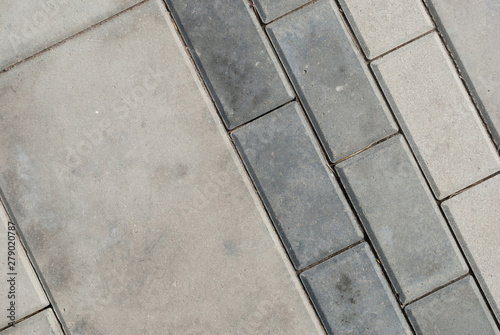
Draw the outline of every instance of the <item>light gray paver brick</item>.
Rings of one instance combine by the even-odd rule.
[[[432,14],[436,18],[437,24],[453,54],[469,87],[478,100],[483,117],[494,137],[497,146],[500,150],[500,26],[500,2],[496,0],[474,0],[446,1],[426,0]]]
[[[454,283],[435,292],[409,305],[405,308],[410,320],[418,335],[434,335],[439,334],[468,335],[472,334],[491,335],[496,335],[500,334],[492,316],[485,303],[473,278],[468,276]]]
[[[340,163],[336,167],[350,197],[390,279],[401,301],[407,303],[467,273],[468,268],[431,193],[419,168],[402,136],[398,135]]]
[[[498,319],[500,320],[500,198],[500,174],[444,202],[442,207],[480,283]]]
[[[209,98],[205,93],[163,3],[159,0],[144,3],[0,75],[0,156],[0,185],[17,220],[69,333],[73,335],[104,334],[233,334],[278,333],[291,334],[314,334],[323,332],[311,306],[247,175]]]
[[[367,58],[372,59],[401,45],[433,29],[434,25],[425,8],[421,0],[339,0],[342,8]]]
[[[270,36],[278,52],[297,92],[330,160],[337,161],[397,131],[397,128],[388,109],[369,72],[357,53],[341,20],[337,9],[332,1],[319,1],[270,24],[267,28]]]
[[[375,61],[373,67],[383,89],[433,190],[438,200],[446,197],[492,174],[500,169],[500,159],[460,79],[450,58],[436,33],[431,33]]]
[[[294,94],[275,56],[271,46],[247,0],[227,0],[217,1],[195,0],[190,1],[180,0],[166,0],[200,71],[219,110],[227,127],[231,129],[249,121],[293,99]]]
[[[307,3],[312,0],[254,0],[255,6],[263,22],[267,23]]]
[[[0,203],[0,290],[2,294],[0,297],[0,308],[1,312],[0,325],[0,329],[8,326],[9,322],[18,320],[36,312],[49,304],[45,293],[25,252],[17,235],[14,240],[15,244],[15,249],[7,248],[13,245],[8,243],[8,231],[12,232],[12,230],[8,230],[9,224],[9,218],[1,202]],[[11,309],[11,302],[15,302],[14,309],[14,319],[6,318],[12,314],[8,309]],[[13,264],[8,262],[8,256],[14,258],[14,272],[9,268]],[[7,273],[17,273],[14,276],[14,282],[9,282],[13,277]],[[8,250],[14,251],[14,255],[8,255]],[[13,297],[9,298],[9,292],[13,292]],[[11,284],[14,284],[14,289],[11,288]],[[0,144],[4,143],[0,141]]]
[[[366,243],[362,243],[301,273],[300,276],[329,334],[412,334],[410,328],[406,321],[400,308],[370,249]]]
[[[61,328],[52,309],[47,309],[30,317],[26,319],[15,325],[15,327],[10,327],[0,333],[3,335],[63,335]]]
[[[250,174],[296,268],[301,269],[364,238],[356,220],[333,174],[329,169],[310,128],[298,104],[294,103],[283,107],[233,132],[232,136]]]
[[[1,70],[65,39],[141,1],[139,0],[115,0],[111,1],[91,0],[84,1],[52,0],[37,1],[21,0],[19,1],[0,1],[0,70]]]

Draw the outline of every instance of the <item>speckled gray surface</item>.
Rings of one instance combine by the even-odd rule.
[[[263,22],[267,23],[311,1],[312,0],[254,0],[254,3]]]

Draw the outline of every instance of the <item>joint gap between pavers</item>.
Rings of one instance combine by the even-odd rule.
[[[484,182],[500,174],[500,170],[496,172],[472,184],[468,186],[467,186],[460,190],[440,200],[436,200],[438,204],[439,205],[440,205],[444,202],[464,192]]]
[[[493,144],[496,149],[498,155],[500,156],[500,147],[496,145],[493,135],[487,123],[485,122],[484,117],[482,110],[486,110],[480,99],[477,94],[471,80],[468,81],[471,82],[470,87],[465,79],[468,75],[464,67],[460,65],[461,62],[458,57],[456,58],[454,54],[455,52],[458,56],[458,52],[454,50],[453,46],[446,43],[446,39],[444,37],[444,32],[440,30],[438,23],[441,21],[434,15],[433,15],[428,4],[427,5],[427,0],[422,0],[424,7],[436,28],[435,29],[438,34],[442,44],[444,45],[448,55],[449,56],[462,83],[479,116],[484,128],[485,128],[490,140]]]
[[[39,282],[42,289],[49,303],[50,304],[43,309],[52,308],[59,324],[64,334],[70,333],[69,332],[58,308],[47,284],[44,279],[40,269],[37,264],[31,251],[25,240],[22,230],[17,221],[7,201],[4,192],[0,186],[0,205],[4,205],[3,206],[12,223],[14,222],[19,240],[21,246],[25,252],[28,260],[34,271],[36,277]],[[33,313],[35,314],[39,312]]]
[[[359,154],[379,144],[388,140],[393,137],[394,137],[398,135],[402,135],[402,131],[398,131],[372,144],[371,144],[364,148],[352,154],[333,163],[330,165],[333,167],[342,162]]]
[[[401,306],[405,307],[426,297],[450,285],[470,275],[472,276],[472,273],[469,272],[449,282],[434,289],[429,292],[424,294],[417,298]]]
[[[249,0],[250,4],[251,3],[254,10],[257,16],[258,17],[262,27],[264,27],[276,21],[281,19],[290,14],[300,10],[305,7],[310,5],[318,1],[319,0],[315,0],[309,1],[309,2],[282,15],[278,17],[267,23],[265,23],[262,21],[252,0]]]
[[[146,2],[151,0],[142,0],[142,1],[127,8],[103,20],[91,25],[84,29],[55,43],[17,62],[13,64],[9,65],[5,68],[0,70],[0,75],[23,63],[32,59],[66,42],[67,41],[72,39],[93,29],[98,26],[99,26],[132,9],[141,5]]]
[[[50,305],[47,306],[39,310],[24,317],[15,321],[14,324],[14,326],[8,326],[0,329],[0,332],[13,327],[23,321],[44,311],[48,309],[52,309],[52,306]]]

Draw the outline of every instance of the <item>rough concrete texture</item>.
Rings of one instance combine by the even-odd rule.
[[[11,327],[1,332],[2,335],[63,335],[60,325],[57,320],[52,309],[47,309],[26,319],[15,325],[15,327]]]
[[[292,103],[234,131],[232,136],[247,168],[280,235],[296,268],[301,269],[345,248],[354,243],[360,241],[363,237],[356,218],[344,196],[332,172],[328,167],[306,119],[298,104]]]
[[[255,6],[263,22],[267,23],[307,3],[312,0],[258,0],[254,0]]]
[[[0,303],[1,316],[0,321],[0,329],[7,327],[10,322],[17,321],[46,307],[49,303],[32,266],[25,252],[17,233],[13,228],[16,225],[12,223],[1,202],[0,203],[0,291],[2,292]],[[14,253],[9,254],[9,250]]]
[[[180,0],[167,0],[168,5],[185,39],[187,44],[220,112],[227,127],[232,129],[284,104],[294,98],[294,94],[275,56],[271,46],[247,0],[225,0],[217,1],[195,0],[190,1]]]
[[[450,334],[457,335],[468,335],[472,334],[491,335],[498,335],[500,332],[495,324],[494,320],[484,301],[478,288],[472,277],[468,276],[409,305],[405,309],[411,322],[418,335]]]
[[[442,207],[477,277],[498,319],[500,320],[500,245],[499,241],[500,233],[500,174],[444,202]]]
[[[500,51],[500,18],[500,2],[496,0],[471,0],[449,1],[425,0],[432,14],[436,19],[439,31],[442,33],[458,64],[462,75],[473,93],[485,120],[495,140],[497,147],[500,151]]]
[[[384,91],[435,194],[438,200],[448,196],[492,174],[500,169],[500,159],[492,142],[488,135],[480,118],[465,89],[445,48],[436,33],[431,33],[375,61],[372,65]]]
[[[407,303],[467,273],[468,268],[448,227],[405,140],[398,135],[342,162],[336,167],[350,197],[392,283],[402,303]]]
[[[0,144],[0,183],[62,318],[71,334],[196,334],[234,334],[257,333],[312,334],[321,332],[289,261],[260,205],[218,117],[204,93],[161,1],[149,1],[0,75]]]
[[[372,59],[401,45],[433,29],[434,25],[425,8],[421,0],[339,0],[342,8],[367,58]]]
[[[267,29],[297,92],[330,160],[337,161],[366,147],[398,130],[376,85],[364,62],[357,52],[341,19],[335,4],[331,1],[320,1],[303,8],[269,25]]]
[[[300,276],[329,334],[412,334],[400,308],[367,243],[362,243],[304,272]]]
[[[86,1],[82,0],[55,0],[35,1],[24,0],[20,1],[0,1],[0,70],[5,68],[61,41],[135,4],[141,0],[109,0],[105,1],[95,0]]]

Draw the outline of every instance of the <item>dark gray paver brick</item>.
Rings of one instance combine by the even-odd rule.
[[[493,318],[484,301],[473,278],[468,276],[407,306],[405,310],[417,334],[463,335],[478,334],[484,335],[495,334],[500,334],[499,330],[496,326]]]
[[[412,333],[389,286],[370,249],[366,243],[362,243],[314,267],[303,272],[300,276],[328,333],[339,334],[408,334]]]
[[[373,80],[343,25],[337,9],[331,1],[319,1],[270,24],[267,29],[309,117],[331,161],[337,161],[397,131],[397,127],[394,122],[380,93],[376,88]]]
[[[362,239],[363,235],[351,210],[315,141],[314,136],[298,104],[292,103],[234,131],[232,135],[237,147],[250,174],[296,268],[303,268]]]
[[[254,0],[254,2],[258,12],[264,23],[267,23],[295,9],[307,3],[312,0]]]
[[[166,0],[168,5],[218,108],[221,113],[226,126],[231,129],[251,120],[293,99],[294,95],[265,35],[260,26],[247,0],[227,0],[217,1],[195,0],[188,1],[182,0]]]
[[[373,244],[402,302],[406,303],[423,295],[467,273],[468,269],[448,228],[446,223],[439,210],[410,150],[402,136],[398,135],[337,165],[338,172]]]

